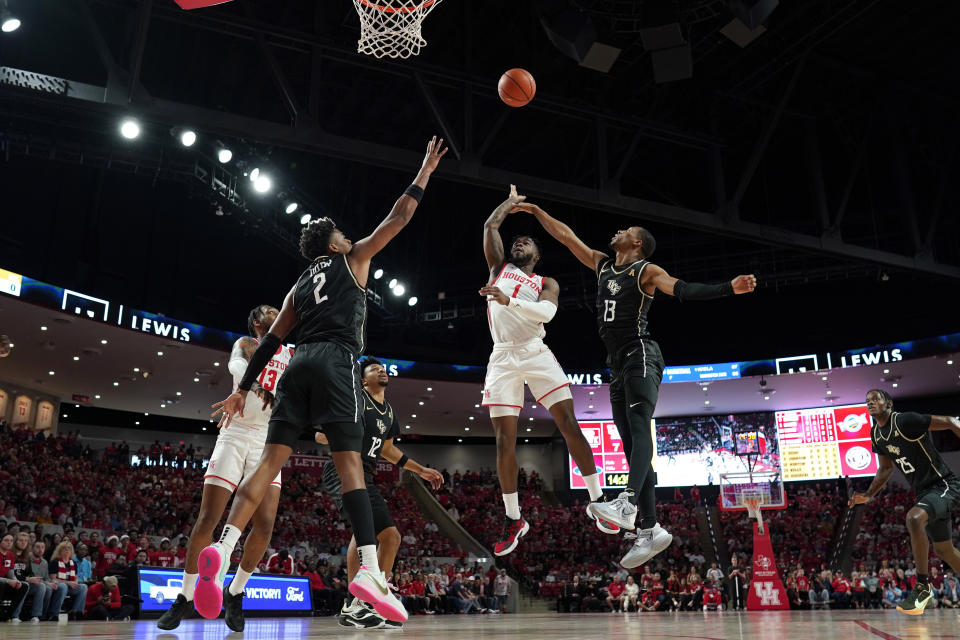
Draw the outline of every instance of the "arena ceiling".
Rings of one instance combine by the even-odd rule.
[[[414,359],[483,364],[489,344],[477,289],[487,272],[480,251],[481,224],[512,182],[598,247],[626,224],[646,224],[658,238],[657,262],[688,280],[715,281],[743,272],[756,272],[762,286],[752,297],[693,306],[658,300],[652,326],[670,363],[716,362],[864,346],[956,331],[947,307],[960,291],[957,156],[957,46],[950,29],[960,15],[956,2],[896,3],[873,0],[782,2],[766,22],[767,32],[742,49],[720,32],[733,16],[722,0],[680,1],[682,35],[691,46],[693,77],[659,84],[639,33],[645,2],[582,0],[575,4],[593,19],[599,40],[622,50],[608,74],[579,66],[552,46],[540,22],[558,3],[444,2],[423,26],[428,48],[408,62],[376,60],[355,53],[359,21],[347,0],[240,0],[203,11],[183,12],[168,0],[10,0],[24,26],[0,38],[0,186],[3,192],[0,267],[174,317],[240,330],[248,308],[263,301],[277,304],[303,265],[296,253],[297,217],[282,214],[281,193],[315,214],[331,214],[353,239],[371,230],[413,175],[425,141],[436,132],[454,143],[415,219],[377,262],[420,300],[412,309],[374,281],[370,338],[373,352]],[[567,367],[599,368],[604,356],[592,326],[593,278],[555,243],[547,242],[541,271],[561,281],[563,310],[549,328],[549,342]],[[538,96],[527,108],[510,110],[496,99],[496,79],[511,66],[529,69],[538,81]],[[241,174],[263,166],[277,182],[273,194],[256,196]],[[115,133],[122,116],[139,117],[145,134],[133,144]],[[173,126],[195,127],[200,142],[188,151],[169,134]],[[232,147],[236,158],[223,169],[212,160],[214,140]],[[504,233],[532,231],[530,219],[509,219]],[[210,189],[215,180],[235,190],[231,198]]]

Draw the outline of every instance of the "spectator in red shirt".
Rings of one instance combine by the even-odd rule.
[[[12,535],[6,534],[0,540],[0,561],[2,561],[2,573],[0,577],[0,600],[10,600],[10,607],[0,614],[0,622],[9,619],[12,612],[20,609],[29,592],[29,585],[19,581],[14,572],[15,555],[12,550],[14,539]]]
[[[608,585],[607,589],[608,595],[606,599],[606,603],[610,607],[611,612],[619,610],[619,606],[620,598],[625,589],[624,583],[620,580],[619,576],[614,576],[613,581]]]
[[[108,576],[93,585],[87,591],[85,607],[85,617],[89,620],[104,620],[108,619],[115,620],[129,620],[133,610],[132,605],[122,605],[121,597],[117,578],[113,576]]]
[[[845,609],[850,607],[851,593],[851,585],[848,579],[843,575],[842,571],[838,569],[834,575],[834,579],[831,584],[833,592],[833,597],[836,608],[840,608]]]
[[[290,557],[287,549],[282,549],[277,553],[273,554],[268,560],[267,565],[267,573],[286,575],[293,575],[293,559]]]
[[[187,547],[188,537],[185,535],[181,535],[178,542],[178,545],[175,551],[177,562],[176,566],[184,566],[187,552]]]
[[[95,569],[95,573],[98,577],[102,577],[107,573],[107,569],[115,564],[117,558],[120,554],[119,539],[117,535],[112,535],[107,538],[105,545],[100,546],[99,553],[99,558]],[[91,543],[93,543],[93,536],[91,536]]]
[[[172,550],[169,538],[163,537],[160,543],[160,549],[152,553],[150,559],[152,565],[168,568],[172,568],[176,566],[176,553]]]
[[[703,596],[703,611],[714,610],[723,611],[722,597],[720,591],[711,580],[704,581]]]

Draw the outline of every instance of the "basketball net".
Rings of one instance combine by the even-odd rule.
[[[360,36],[357,52],[376,57],[407,58],[418,54],[427,44],[421,34],[422,21],[443,0],[353,0],[360,18]]]
[[[742,501],[746,506],[749,517],[756,519],[758,522],[758,529],[760,534],[763,535],[764,531],[764,527],[761,508],[762,500],[761,498],[746,498]]]

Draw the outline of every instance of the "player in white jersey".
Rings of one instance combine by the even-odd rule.
[[[517,490],[518,467],[515,452],[518,418],[523,405],[525,382],[538,403],[549,410],[566,441],[569,452],[578,466],[587,486],[591,501],[602,500],[601,484],[592,451],[577,422],[568,379],[553,354],[543,341],[545,334],[544,325],[556,314],[559,289],[556,280],[535,274],[534,269],[542,254],[535,238],[523,235],[514,238],[508,258],[505,254],[499,228],[513,206],[524,200],[512,184],[509,198],[494,210],[484,225],[484,252],[490,272],[490,282],[479,291],[488,301],[488,319],[494,344],[485,379],[483,405],[488,407],[497,441],[497,468],[506,514],[503,531],[494,548],[496,556],[507,555],[515,549],[521,537],[529,531],[529,525],[521,516]],[[611,523],[597,520],[597,525],[603,532],[616,533],[620,530]]]
[[[206,471],[200,510],[190,534],[181,594],[158,621],[158,628],[165,630],[173,630],[193,607],[193,596],[198,577],[198,558],[202,549],[212,542],[213,534],[232,495],[242,479],[254,471],[264,447],[274,394],[278,383],[292,355],[292,348],[281,346],[265,368],[253,390],[263,402],[252,402],[242,416],[234,419],[228,428],[220,431]],[[269,545],[280,495],[281,477],[278,473],[253,518],[253,528],[247,539],[239,569],[233,581],[225,592],[226,622],[233,631],[243,631],[242,590]],[[260,305],[251,311],[248,318],[248,330],[251,336],[238,339],[234,345],[228,365],[235,390],[246,369],[250,356],[279,313],[275,307]]]

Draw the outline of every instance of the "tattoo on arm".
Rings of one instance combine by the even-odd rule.
[[[489,266],[491,270],[502,265],[505,258],[504,248],[499,228],[513,204],[511,200],[507,200],[496,208],[491,214],[484,225],[484,252]]]

